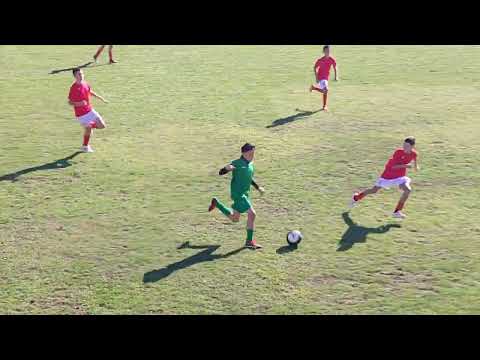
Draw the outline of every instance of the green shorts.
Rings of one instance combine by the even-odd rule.
[[[242,195],[242,197],[234,199],[233,200],[232,208],[238,212],[240,213],[244,213],[248,211],[252,206],[252,205],[248,196],[244,195]]]

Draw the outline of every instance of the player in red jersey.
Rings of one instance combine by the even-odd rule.
[[[108,52],[109,50],[109,64],[112,64],[117,63],[113,58],[113,45],[108,45],[109,47]],[[93,57],[95,62],[97,62],[97,59],[103,51],[106,45],[101,45]]]
[[[95,93],[84,79],[84,75],[82,69],[77,68],[72,70],[75,80],[70,89],[68,100],[69,104],[74,107],[75,115],[81,126],[85,128],[83,140],[83,145],[81,149],[84,152],[93,152],[93,151],[89,144],[90,137],[93,129],[104,129],[106,125],[102,118],[92,107],[90,103],[90,94],[106,103],[108,102],[101,96]]]
[[[401,211],[411,192],[410,178],[406,176],[407,170],[413,168],[417,171],[419,170],[418,159],[418,152],[414,149],[415,145],[415,137],[407,137],[403,143],[403,147],[396,150],[393,155],[386,164],[384,171],[373,187],[362,192],[354,194],[351,200],[351,207],[355,206],[363,198],[368,195],[377,193],[381,188],[388,188],[392,186],[399,186],[403,193],[394,211],[393,216],[396,218],[403,218],[407,217]],[[412,165],[412,160],[414,164]]]
[[[314,68],[314,72],[316,80],[316,84],[310,86],[310,93],[314,90],[321,92],[323,95],[323,106],[322,110],[328,111],[327,103],[328,95],[328,83],[330,71],[331,67],[333,66],[335,76],[334,80],[338,82],[338,70],[336,62],[334,58],[330,56],[330,46],[327,45],[323,47],[324,56],[316,61]]]

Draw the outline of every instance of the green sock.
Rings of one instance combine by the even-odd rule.
[[[224,215],[229,216],[233,214],[233,210],[227,207],[217,199],[217,203],[216,206]]]
[[[251,241],[253,240],[253,236],[254,230],[252,229],[247,229],[247,241]]]

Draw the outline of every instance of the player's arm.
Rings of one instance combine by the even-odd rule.
[[[339,81],[338,71],[338,67],[337,67],[336,63],[333,64],[334,74],[334,79],[335,81]]]
[[[419,169],[418,162],[417,160],[413,160],[413,166],[412,163],[406,164],[401,164],[392,166],[392,169],[396,169],[403,168],[412,169],[412,168],[416,171],[420,170]]]
[[[257,190],[263,195],[264,191],[265,191],[263,187],[259,186],[252,178],[252,182],[251,183],[253,187]]]
[[[410,164],[398,164],[401,160],[401,153],[400,151],[396,151],[393,156],[394,164],[396,165],[392,165],[391,168],[392,169],[398,169],[405,168],[409,169],[413,166]]]
[[[236,168],[231,164],[229,164],[219,170],[219,175],[221,176],[226,174],[234,170]]]
[[[90,90],[91,95],[103,101],[104,103],[108,103],[108,101],[106,100],[101,96],[97,94],[92,90]]]
[[[76,107],[84,106],[88,104],[87,103],[85,100],[79,101],[73,101],[69,99],[68,100],[69,105]]]
[[[405,168],[410,169],[412,168],[412,164],[400,164],[392,166],[392,169],[396,169]]]
[[[415,171],[419,171],[420,169],[420,167],[418,161],[418,155],[417,155],[414,160],[414,169]]]
[[[314,76],[317,82],[319,81],[318,76],[318,71],[319,65],[317,61],[314,65],[313,69],[314,73]]]

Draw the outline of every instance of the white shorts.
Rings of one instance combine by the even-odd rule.
[[[320,80],[319,82],[318,80],[317,86],[322,90],[327,89],[328,91],[328,80]]]
[[[410,185],[411,179],[406,176],[405,176],[393,179],[385,179],[381,177],[376,181],[375,186],[383,188],[389,188],[393,186],[399,186],[403,184],[404,184],[408,187],[410,187]]]
[[[98,122],[103,120],[101,116],[93,109],[89,112],[88,113],[76,118],[80,123],[81,126],[86,127],[90,127],[90,124],[92,121],[97,123]]]

